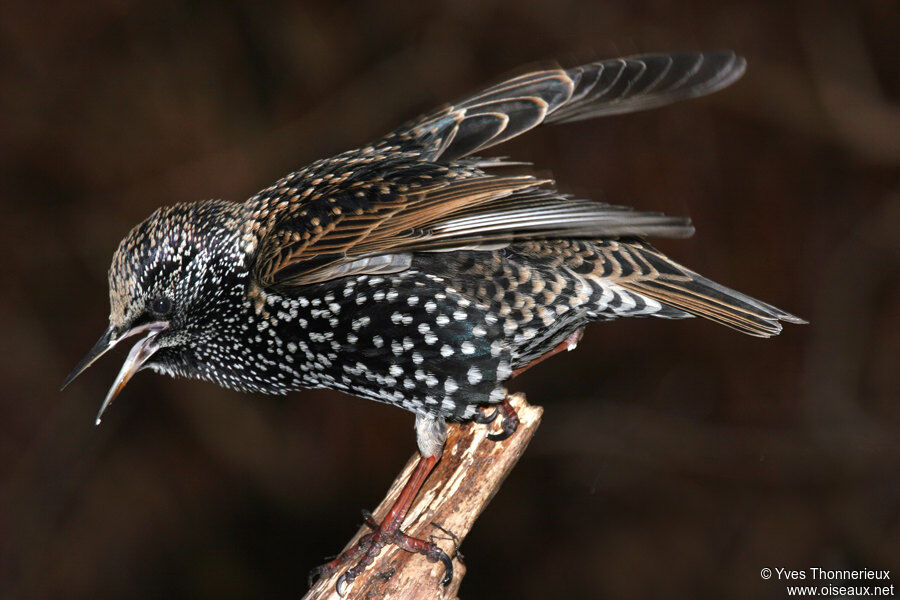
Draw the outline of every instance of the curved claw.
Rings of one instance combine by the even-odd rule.
[[[441,586],[447,586],[451,582],[453,575],[453,567],[451,558],[441,549],[438,558],[443,564],[445,568],[444,576],[440,583]]]
[[[311,587],[319,580],[326,576],[326,572],[327,570],[326,565],[320,565],[310,570],[308,574],[308,586]]]
[[[486,438],[494,442],[497,442],[505,440],[511,436],[515,431],[514,429],[503,429],[501,432],[488,434]]]
[[[502,441],[510,437],[517,429],[520,422],[515,410],[507,397],[497,405],[497,409],[502,416],[501,423],[501,432],[490,434],[486,437],[490,440],[495,442]]]
[[[348,573],[346,572],[340,576],[336,583],[335,588],[336,592],[341,598],[345,597],[345,591],[344,587],[352,583],[353,579],[348,577]]]
[[[479,412],[473,419],[474,422],[480,424],[489,424],[493,422],[497,417],[499,413],[499,409],[495,406],[493,412],[486,414]]]

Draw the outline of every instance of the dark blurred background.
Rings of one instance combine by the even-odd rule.
[[[92,418],[125,353],[117,351],[60,394],[60,381],[106,326],[106,268],[121,236],[159,205],[209,198],[240,200],[308,161],[369,141],[423,110],[466,94],[528,63],[557,59],[565,63],[659,50],[734,48],[749,59],[746,77],[724,93],[654,111],[538,130],[498,151],[552,170],[564,192],[692,217],[699,233],[692,239],[658,245],[702,273],[811,320],[769,341],[750,338],[704,321],[627,320],[591,327],[579,349],[532,370],[514,385],[546,408],[543,425],[523,459],[462,547],[469,570],[460,593],[466,598],[543,598],[560,592],[583,598],[783,598],[785,586],[759,577],[761,567],[890,568],[900,580],[900,410],[898,401],[900,194],[900,11],[894,0],[784,2],[711,0],[628,2],[207,3],[118,1],[3,3],[0,9],[0,183],[2,190],[0,332],[0,596],[7,598],[282,598],[302,595],[308,570],[339,550],[415,448],[411,414],[323,390],[276,399],[237,394],[207,384],[140,374],[97,429]]]

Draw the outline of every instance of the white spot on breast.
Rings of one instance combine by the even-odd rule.
[[[505,319],[503,326],[503,330],[504,334],[508,336],[515,332],[518,327],[517,323],[511,319]]]
[[[468,355],[474,354],[475,350],[475,346],[469,341],[465,341],[461,344],[460,348],[463,354]]]

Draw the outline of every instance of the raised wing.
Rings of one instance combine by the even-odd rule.
[[[649,55],[594,63],[570,69],[553,69],[526,74],[489,88],[456,105],[445,108],[407,124],[369,146],[315,164],[289,176],[248,201],[259,215],[268,215],[260,225],[260,237],[254,271],[261,287],[284,290],[353,274],[398,272],[410,267],[412,253],[443,251],[459,248],[495,248],[522,239],[637,237],[685,237],[694,232],[688,219],[633,211],[627,208],[569,198],[553,190],[548,181],[529,176],[496,176],[485,172],[503,161],[464,158],[529,130],[543,122],[562,122],[640,110],[715,91],[735,81],[744,71],[744,61],[729,51]]]
[[[730,85],[744,73],[745,61],[730,51],[655,54],[601,61],[573,68],[545,70],[525,74],[489,88],[459,103],[446,107],[408,123],[386,136],[385,142],[398,142],[406,149],[419,149],[428,160],[451,161],[489,148],[523,133],[542,123],[559,123],[643,110],[710,93]]]

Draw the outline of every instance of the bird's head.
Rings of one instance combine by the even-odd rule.
[[[215,321],[214,314],[224,295],[233,290],[241,272],[239,205],[221,201],[208,201],[160,208],[131,231],[120,243],[113,257],[109,273],[110,314],[109,327],[64,382],[63,388],[115,345],[127,338],[137,337],[97,416],[98,425],[103,413],[134,374],[145,367],[171,372],[183,362],[186,350],[210,333]]]

